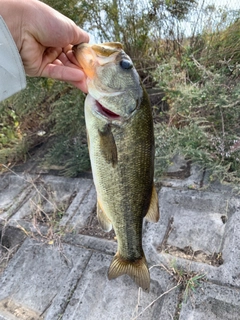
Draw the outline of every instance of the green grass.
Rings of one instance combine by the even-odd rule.
[[[179,61],[174,58],[158,67],[153,74],[154,78],[165,93],[165,99],[169,105],[169,109],[166,113],[165,118],[169,119],[167,123],[159,123],[155,126],[156,148],[156,174],[159,178],[167,168],[173,156],[178,153],[207,169],[212,173],[211,178],[213,179],[217,178],[223,181],[238,183],[240,178],[240,148],[236,147],[240,139],[240,85],[237,77],[210,71],[208,68],[202,65],[194,59],[191,61],[197,66],[201,81],[192,82],[188,80],[186,70],[182,68]]]
[[[77,174],[90,168],[90,164],[88,156],[85,127],[84,114],[84,94],[79,90],[65,83],[48,79],[42,79],[28,78],[28,87],[23,91],[6,100],[0,104],[0,163],[7,165],[11,165],[20,162],[25,162],[28,158],[29,152],[37,146],[47,142],[49,138],[54,139],[55,143],[47,152],[43,160],[44,167],[48,166],[57,165],[63,167],[62,174],[70,176],[76,176]]]

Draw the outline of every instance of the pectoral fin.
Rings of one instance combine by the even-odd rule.
[[[113,167],[115,167],[117,163],[118,159],[117,153],[117,149],[115,141],[112,133],[111,128],[109,125],[107,125],[103,128],[105,129],[97,132],[99,132],[100,140],[100,149],[103,156],[107,163],[111,163]]]
[[[102,209],[99,200],[97,203],[97,215],[98,221],[101,227],[104,231],[108,232],[112,229],[112,225],[111,221],[107,216]]]
[[[152,222],[156,222],[158,221],[160,216],[159,210],[158,199],[158,195],[155,187],[153,184],[152,193],[152,194],[149,208],[147,213],[145,217],[148,221]]]

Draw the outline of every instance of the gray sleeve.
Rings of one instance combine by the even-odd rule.
[[[0,101],[4,100],[10,96],[26,87],[26,77],[23,66],[21,58],[16,45],[2,17],[0,15]]]

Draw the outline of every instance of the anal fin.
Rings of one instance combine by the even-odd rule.
[[[130,276],[135,282],[135,283],[145,291],[149,292],[150,284],[150,276],[145,256],[141,258],[134,261],[129,261],[122,258],[118,252],[117,252],[113,259],[108,271],[108,278],[109,280],[114,279],[124,274],[126,274]]]
[[[97,215],[98,221],[101,227],[104,231],[108,232],[112,229],[112,225],[111,221],[107,216],[103,210],[100,204],[99,199],[97,202]]]
[[[145,217],[148,221],[153,222],[157,222],[159,219],[160,215],[158,201],[158,195],[155,187],[153,184],[152,193],[151,199],[148,211]]]

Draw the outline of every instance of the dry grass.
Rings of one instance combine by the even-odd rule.
[[[139,288],[138,293],[138,299],[134,314],[138,314],[135,316],[133,316],[131,320],[135,320],[142,316],[148,309],[154,305],[157,301],[178,288],[180,289],[179,301],[178,305],[181,307],[182,303],[185,303],[189,297],[191,297],[192,293],[196,291],[196,288],[200,286],[202,280],[203,282],[206,274],[200,274],[181,269],[176,267],[174,263],[173,263],[172,267],[168,268],[162,264],[152,266],[150,269],[157,267],[159,267],[166,271],[169,275],[170,274],[173,280],[176,284],[169,289],[164,292],[155,299],[149,304],[139,313],[139,309],[141,305],[142,295],[142,290],[143,289]],[[177,319],[179,315],[174,315],[174,316],[169,313],[170,319]],[[179,313],[179,310],[176,312]]]
[[[160,299],[172,291],[176,289],[181,285],[179,284],[178,284],[174,286],[164,292],[160,295],[154,300],[146,307],[135,317],[134,317],[130,320],[135,320],[142,316],[143,314],[144,313],[151,307]],[[139,288],[138,297],[138,302],[136,308],[136,310],[137,312],[140,304],[142,290],[143,289]]]
[[[9,261],[13,255],[17,250],[19,246],[17,245],[11,248],[10,249],[5,246],[4,247],[1,243],[0,245],[0,275],[3,272],[7,265]]]
[[[57,247],[60,253],[69,264],[70,262],[64,253],[62,238],[65,233],[64,227],[59,228],[59,222],[64,212],[64,208],[60,207],[54,200],[52,192],[46,188],[40,188],[39,183],[39,176],[35,177],[28,176],[27,178],[19,175],[11,169],[4,165],[3,166],[5,171],[8,171],[15,175],[29,185],[35,192],[35,196],[29,200],[32,210],[32,215],[33,216],[18,220],[10,219],[12,220],[0,219],[0,273],[5,269],[10,259],[17,250],[21,243],[9,248],[2,243],[5,235],[5,230],[12,225],[23,233],[24,237],[28,237],[46,245],[53,245]],[[44,204],[48,203],[48,213],[44,208]]]

